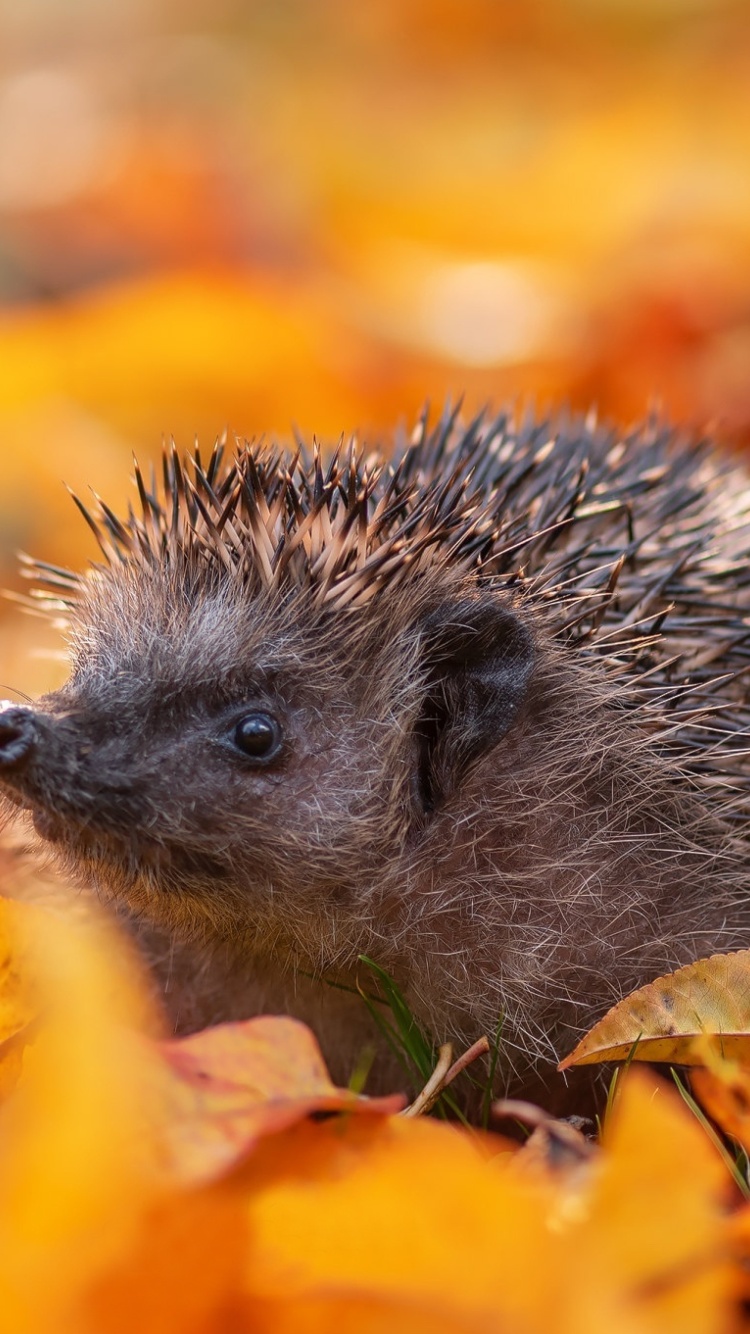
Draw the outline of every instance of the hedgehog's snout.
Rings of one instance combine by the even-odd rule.
[[[106,785],[95,764],[91,763],[93,748],[80,724],[46,710],[17,705],[9,701],[0,701],[0,788],[5,796],[33,810],[40,804],[58,809],[88,807]]]
[[[36,746],[38,734],[38,728],[36,716],[30,708],[19,706],[10,701],[0,701],[0,774],[22,768],[28,761]]]
[[[37,833],[47,841],[56,842],[63,838],[79,837],[82,831],[103,833],[135,823],[136,815],[133,809],[131,779],[122,773],[121,756],[115,772],[105,764],[84,720],[63,716],[44,708],[37,710],[0,700],[0,798],[30,812]]]

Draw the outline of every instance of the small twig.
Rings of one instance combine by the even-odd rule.
[[[451,1066],[445,1077],[443,1086],[447,1087],[465,1068],[481,1055],[487,1054],[490,1050],[490,1044],[487,1036],[482,1036],[461,1056]]]
[[[429,1080],[412,1104],[403,1110],[400,1115],[406,1117],[412,1117],[423,1114],[428,1111],[440,1095],[444,1084],[444,1078],[450,1069],[453,1055],[453,1049],[451,1043],[445,1043],[438,1050],[438,1061]]]
[[[437,1064],[426,1085],[411,1105],[402,1111],[399,1115],[412,1117],[425,1114],[432,1108],[448,1085],[473,1061],[491,1050],[487,1037],[483,1036],[454,1062],[452,1062],[453,1051],[450,1043],[446,1043],[439,1048]]]

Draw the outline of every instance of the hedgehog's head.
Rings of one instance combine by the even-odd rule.
[[[47,570],[70,622],[73,671],[68,683],[33,709],[7,705],[0,715],[0,785],[31,813],[37,831],[74,873],[150,916],[187,925],[207,919],[228,932],[241,923],[278,931],[280,920],[345,903],[407,851],[478,760],[503,739],[525,708],[534,666],[534,640],[507,591],[479,583],[461,554],[483,540],[481,511],[385,478],[333,468],[325,478],[316,463],[292,474],[278,457],[246,454],[226,472],[214,464],[190,483],[173,455],[168,462],[165,498],[144,493],[143,516],[122,526],[105,510],[96,527],[108,561],[83,580]]]

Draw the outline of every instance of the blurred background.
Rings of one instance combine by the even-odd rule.
[[[154,456],[164,437],[210,444],[220,431],[288,437],[293,426],[328,441],[355,430],[370,439],[414,418],[423,402],[464,394],[467,406],[532,399],[542,408],[563,401],[628,422],[658,403],[672,418],[712,429],[739,447],[750,441],[750,5],[741,0],[105,0],[0,0],[0,584],[16,587],[15,551],[20,547],[53,561],[80,565],[94,551],[61,482],[85,494],[89,484],[119,505],[126,498],[131,454]],[[55,632],[7,607],[0,614],[0,680],[34,694],[61,677]]]

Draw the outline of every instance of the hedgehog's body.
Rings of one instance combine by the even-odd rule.
[[[69,684],[34,711],[13,708],[0,715],[0,778],[67,865],[136,918],[181,1028],[280,1007],[312,1020],[338,1077],[347,1076],[366,1037],[366,1011],[357,997],[320,979],[356,987],[358,955],[367,953],[394,975],[415,1013],[436,1036],[471,1040],[503,1018],[505,1071],[520,1088],[534,1066],[558,1056],[620,994],[677,964],[749,942],[750,846],[744,831],[750,771],[743,672],[750,661],[745,476],[710,452],[649,428],[626,440],[590,426],[515,426],[503,419],[461,432],[451,420],[387,461],[349,456],[328,470],[254,446],[225,468],[217,457],[190,482],[173,454],[167,461],[163,499],[142,489],[142,516],[120,523],[102,506],[98,526],[108,563],[85,580],[47,569],[47,578],[72,619],[74,671]]]

